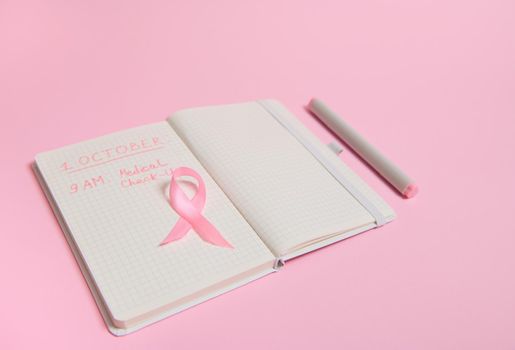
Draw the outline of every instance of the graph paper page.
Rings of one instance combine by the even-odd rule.
[[[169,122],[239,209],[248,221],[276,255],[281,256],[304,243],[373,223],[374,219],[366,209],[271,115],[257,102],[249,102],[240,104],[195,108],[177,112],[169,118]],[[366,186],[355,181],[364,191]]]
[[[274,257],[227,197],[167,123],[161,122],[115,133],[95,139],[37,155],[36,163],[99,291],[113,318],[120,320],[128,320],[171,303],[212,285],[263,264],[273,261]],[[206,243],[192,230],[181,240],[160,246],[161,241],[165,238],[179,218],[170,206],[167,194],[170,181],[170,169],[186,165],[200,174],[206,184],[207,201],[203,210],[204,215],[235,248],[223,248]]]

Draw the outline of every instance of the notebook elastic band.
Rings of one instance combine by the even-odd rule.
[[[376,206],[351,183],[312,143],[301,135],[294,127],[282,119],[280,115],[271,104],[264,100],[258,100],[257,102],[271,115],[313,155],[326,169],[372,216],[375,220],[377,226],[381,226],[387,222],[384,216]]]

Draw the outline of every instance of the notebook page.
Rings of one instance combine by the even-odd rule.
[[[115,320],[130,320],[164,306],[198,291],[267,263],[272,266],[274,257],[265,245],[168,124],[164,122],[123,131],[37,155],[36,163],[99,291],[110,313]],[[197,171],[205,181],[207,200],[202,213],[235,248],[229,249],[208,244],[201,240],[195,232],[191,231],[182,239],[163,246],[159,245],[179,218],[168,202],[167,191],[170,180],[170,170],[180,166],[187,166]]]
[[[374,219],[320,163],[257,102],[191,109],[175,113],[169,120],[171,124],[254,228],[276,255],[281,256],[308,242],[372,223]]]

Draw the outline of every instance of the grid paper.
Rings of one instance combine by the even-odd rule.
[[[112,317],[117,320],[129,320],[156,309],[226,279],[276,259],[234,206],[168,124],[163,122],[123,131],[37,155],[36,159],[37,165],[47,185],[97,287]],[[205,243],[192,231],[179,241],[160,247],[159,243],[164,239],[179,217],[168,204],[167,191],[170,179],[167,170],[180,166],[187,166],[196,170],[206,182],[207,200],[203,213],[236,249],[225,249]],[[142,139],[152,146],[153,137],[160,141],[155,147],[141,148],[132,155],[113,160],[99,151],[133,143],[140,144]],[[150,164],[167,164],[159,169],[131,176],[120,176],[120,170],[146,166]],[[143,179],[151,173],[157,175],[151,181],[126,188],[121,188],[121,181],[129,179]],[[91,157],[96,151],[96,158],[111,159],[107,163],[92,164]],[[104,183],[97,183],[94,188],[84,184],[103,175]],[[90,162],[82,167],[77,160],[86,155],[90,155]],[[61,166],[65,160],[72,169],[64,170]],[[73,183],[80,185],[77,192],[71,193]]]
[[[281,256],[301,245],[328,235],[339,233],[374,222],[373,217],[356,200],[278,121],[255,102],[240,104],[198,108],[178,112],[168,119],[170,123],[257,232],[276,255]]]

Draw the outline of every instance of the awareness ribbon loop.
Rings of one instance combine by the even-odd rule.
[[[164,245],[173,241],[179,240],[185,236],[191,228],[206,242],[222,247],[233,248],[231,244],[224,239],[220,233],[201,213],[205,205],[206,199],[206,190],[204,182],[199,174],[191,168],[185,167],[180,167],[173,170],[170,185],[170,189],[169,194],[171,207],[176,211],[180,218],[167,236],[159,245]],[[198,183],[197,191],[191,201],[177,183],[177,179],[182,176],[190,176],[196,179]]]

